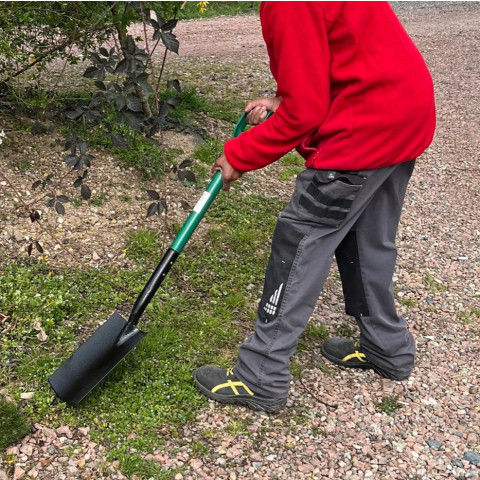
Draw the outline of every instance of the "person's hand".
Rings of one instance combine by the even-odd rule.
[[[222,189],[226,191],[230,190],[230,183],[240,178],[243,173],[235,169],[228,161],[224,153],[215,161],[212,167],[211,171],[212,175],[217,171],[221,171],[222,180],[223,184]]]
[[[257,125],[263,122],[267,115],[268,111],[275,112],[283,99],[280,97],[264,97],[266,98],[261,98],[250,101],[246,106],[245,111],[247,114],[247,123],[251,125]]]

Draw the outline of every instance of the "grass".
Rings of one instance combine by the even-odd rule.
[[[388,396],[383,397],[379,403],[378,405],[378,409],[382,412],[388,415],[391,415],[397,411],[402,405],[398,400],[398,396],[392,396],[386,395]]]
[[[127,315],[161,253],[160,241],[154,231],[142,230],[128,233],[125,249],[126,255],[136,264],[133,268],[117,271],[110,269],[51,268],[45,262],[33,260],[3,261],[0,273],[0,312],[9,317],[0,323],[0,385],[17,403],[7,403],[0,396],[0,451],[26,434],[30,424],[37,421],[50,426],[89,427],[93,441],[109,446],[108,460],[118,460],[125,475],[141,478],[171,479],[178,471],[165,472],[159,464],[143,458],[164,443],[163,431],[178,437],[176,427],[194,419],[199,409],[207,406],[207,400],[193,386],[192,375],[196,367],[208,362],[226,366],[235,360],[237,348],[253,325],[254,305],[260,290],[269,250],[269,244],[277,216],[284,206],[282,202],[253,195],[244,197],[222,193],[206,214],[204,236],[194,235],[144,314],[140,327],[148,334],[132,353],[76,408],[57,401],[46,380],[116,309]],[[165,149],[146,140],[113,121],[116,133],[123,133],[129,139],[130,149],[113,148],[102,127],[91,130],[78,126],[58,129],[61,134],[73,131],[87,139],[89,147],[100,147],[114,154],[121,166],[134,168],[147,180],[162,177],[182,152],[177,149]],[[200,95],[192,88],[182,85],[181,103],[173,113],[183,124],[195,126],[194,119],[199,112],[232,125],[224,127],[231,131],[246,103],[236,95]],[[209,166],[222,150],[222,144],[217,139],[207,138],[194,152],[195,162],[192,168],[201,182],[208,176]],[[209,2],[205,16],[237,14],[259,8],[257,2]],[[233,422],[225,428],[232,435],[244,433],[247,426],[239,422]],[[192,452],[200,457],[208,453],[209,447],[197,441],[191,446]],[[197,3],[188,3],[183,11],[186,19],[196,17]],[[90,205],[103,205],[107,199],[101,195],[89,201]],[[293,159],[285,158],[285,169],[298,168]],[[129,203],[136,194],[132,190],[121,198]],[[25,392],[34,392],[31,399],[23,400],[20,395]]]
[[[0,399],[0,451],[2,450],[12,443],[17,441],[24,437],[29,431],[30,427],[26,418],[18,410],[15,404],[9,402],[1,396]]]
[[[228,365],[236,358],[236,349],[243,339],[245,328],[252,328],[253,304],[260,288],[268,254],[268,246],[278,212],[284,207],[282,202],[257,196],[234,196],[221,193],[204,220],[208,227],[204,238],[193,237],[159,290],[141,322],[141,328],[148,334],[132,353],[77,407],[70,407],[60,402],[51,403],[54,397],[46,378],[117,308],[127,314],[150,273],[153,258],[159,258],[158,238],[154,233],[142,230],[129,234],[125,251],[138,267],[119,271],[69,268],[52,271],[46,263],[30,260],[5,263],[0,276],[0,312],[10,317],[0,325],[2,340],[0,351],[0,385],[4,385],[32,422],[40,421],[52,426],[67,425],[71,427],[89,426],[93,440],[110,446],[109,458],[118,459],[124,474],[136,474],[143,478],[167,478],[157,465],[129,451],[151,453],[162,441],[157,429],[163,425],[181,425],[194,418],[199,408],[206,406],[207,401],[194,387],[192,377],[195,368],[207,362]],[[20,400],[20,392],[35,392],[29,401]],[[48,335],[46,342],[38,342],[40,328]],[[258,288],[249,290],[245,287],[254,283]]]
[[[237,2],[209,2],[204,12],[200,12],[196,2],[188,2],[183,9],[179,11],[178,17],[181,19],[207,18],[222,15],[227,15],[231,16],[241,14],[246,14],[254,12],[258,12],[259,4],[261,2],[249,2],[245,1]]]

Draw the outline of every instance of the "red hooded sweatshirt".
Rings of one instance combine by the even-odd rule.
[[[270,60],[270,69],[277,83],[277,95],[284,98],[275,114],[261,124],[226,143],[225,154],[232,166],[242,172],[261,168],[277,160],[294,148],[305,158],[307,167],[318,169],[347,170],[375,169],[414,159],[422,153],[432,141],[435,128],[435,107],[432,80],[423,58],[387,2],[285,2],[269,1],[261,3],[260,14],[263,34]]]

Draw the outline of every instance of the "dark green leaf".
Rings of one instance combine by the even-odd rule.
[[[74,167],[79,161],[80,160],[78,156],[76,155],[67,155],[69,156],[65,157],[64,162],[70,167]]]
[[[30,213],[30,218],[32,223],[38,221],[40,219],[40,215],[38,211],[36,210],[32,210]]]
[[[96,78],[98,72],[98,68],[94,66],[91,66],[87,68],[84,73],[83,76],[87,78]]]
[[[138,52],[140,53],[136,53],[134,57],[136,61],[140,62],[143,64],[145,64],[148,60],[148,56],[142,51]]]
[[[167,116],[170,110],[170,109],[167,103],[165,102],[164,101],[160,110],[159,117],[160,122],[163,122]]]
[[[90,52],[90,57],[92,60],[96,65],[100,65],[102,64],[102,60],[98,54],[94,52]],[[94,66],[93,68],[95,68]]]
[[[158,213],[158,209],[159,203],[157,202],[155,202],[150,204],[147,210],[147,218],[154,215]]]
[[[67,196],[63,195],[58,195],[57,198],[58,201],[62,203],[66,203],[70,201],[70,200]]]
[[[56,212],[60,215],[64,215],[65,213],[65,209],[61,202],[56,202],[55,204],[55,208]]]
[[[139,131],[141,130],[142,122],[141,118],[133,113],[129,112],[125,112],[124,116],[129,126],[134,130]]]
[[[137,84],[145,95],[149,95],[153,93],[153,89],[150,84],[146,81],[140,81],[140,83],[137,79]]]
[[[87,185],[83,184],[82,183],[81,190],[81,197],[85,200],[89,200],[91,197],[91,191],[89,187]]]
[[[72,110],[65,112],[65,116],[70,119],[74,120],[78,118],[83,115],[84,111],[81,107],[76,107],[75,110]],[[71,147],[67,147],[67,149],[69,148]]]
[[[154,190],[147,190],[147,193],[150,199],[153,200],[160,200],[160,197],[158,193]]]
[[[173,88],[174,89],[178,92],[181,93],[181,88],[180,83],[178,79],[173,79],[175,80],[171,80],[167,81],[167,89]]]
[[[98,89],[102,91],[106,91],[106,87],[103,81],[97,81],[99,80],[95,81],[95,85]]]
[[[83,179],[80,177],[79,177],[74,181],[73,185],[76,189],[77,188],[81,186],[83,182]]]
[[[32,189],[34,190],[44,183],[40,180],[35,181],[32,185]]]
[[[178,167],[180,169],[182,169],[190,166],[194,162],[191,160],[187,159],[183,161],[182,161]]]
[[[28,257],[29,255],[30,257],[33,249],[33,245],[34,244],[30,243],[27,248]]]
[[[110,56],[108,51],[104,47],[100,47],[99,51],[101,55],[105,57],[109,57]]]
[[[43,254],[44,252],[43,248],[39,242],[37,241],[36,240],[35,245],[36,249],[38,250],[40,254]]]
[[[126,50],[129,55],[134,55],[136,48],[135,42],[132,36],[131,35],[127,35],[126,42]]]
[[[162,32],[160,33],[162,41],[166,48],[171,51],[178,54],[179,44],[179,42],[174,34],[169,32]]]
[[[180,203],[181,203],[181,207],[186,211],[191,210],[192,207],[190,206],[188,202],[181,200]]]
[[[171,97],[166,100],[166,103],[170,106],[174,107],[180,104],[181,103],[181,99],[178,97]]]
[[[195,183],[196,182],[196,178],[195,174],[191,171],[186,170],[185,172],[184,170],[184,179],[191,183]]]
[[[161,30],[165,32],[173,30],[176,26],[178,22],[178,20],[176,19],[172,19],[168,21],[161,26]]]
[[[104,67],[100,67],[98,71],[96,77],[97,81],[103,82],[104,81],[106,76],[106,72]]]
[[[127,59],[122,59],[118,64],[113,73],[116,74],[123,74],[127,71],[129,63]]]
[[[136,86],[134,82],[130,81],[131,82],[127,82],[124,86],[124,90],[123,88],[124,93],[129,94],[131,94],[135,92],[136,88]]]
[[[141,101],[138,97],[131,95],[129,95],[126,100],[127,106],[127,108],[131,111],[138,112],[142,112],[143,110],[143,106]]]
[[[114,147],[120,147],[118,148],[128,149],[128,141],[125,136],[124,136],[120,134],[112,134],[111,137],[112,143]]]
[[[126,98],[122,95],[118,95],[115,99],[115,103],[117,111],[121,111],[126,107],[127,103]]]
[[[78,147],[81,155],[83,155],[85,154],[87,149],[87,145],[85,141],[84,140],[80,140],[78,143]]]

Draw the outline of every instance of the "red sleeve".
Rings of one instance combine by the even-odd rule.
[[[233,167],[242,172],[261,168],[275,161],[296,147],[307,134],[321,125],[327,114],[330,99],[329,82],[329,70],[330,58],[325,20],[320,2],[280,2],[272,1],[263,3],[261,10],[262,29],[269,56],[272,73],[277,82],[277,95],[284,98],[275,114],[266,121],[225,144],[225,155]]]

